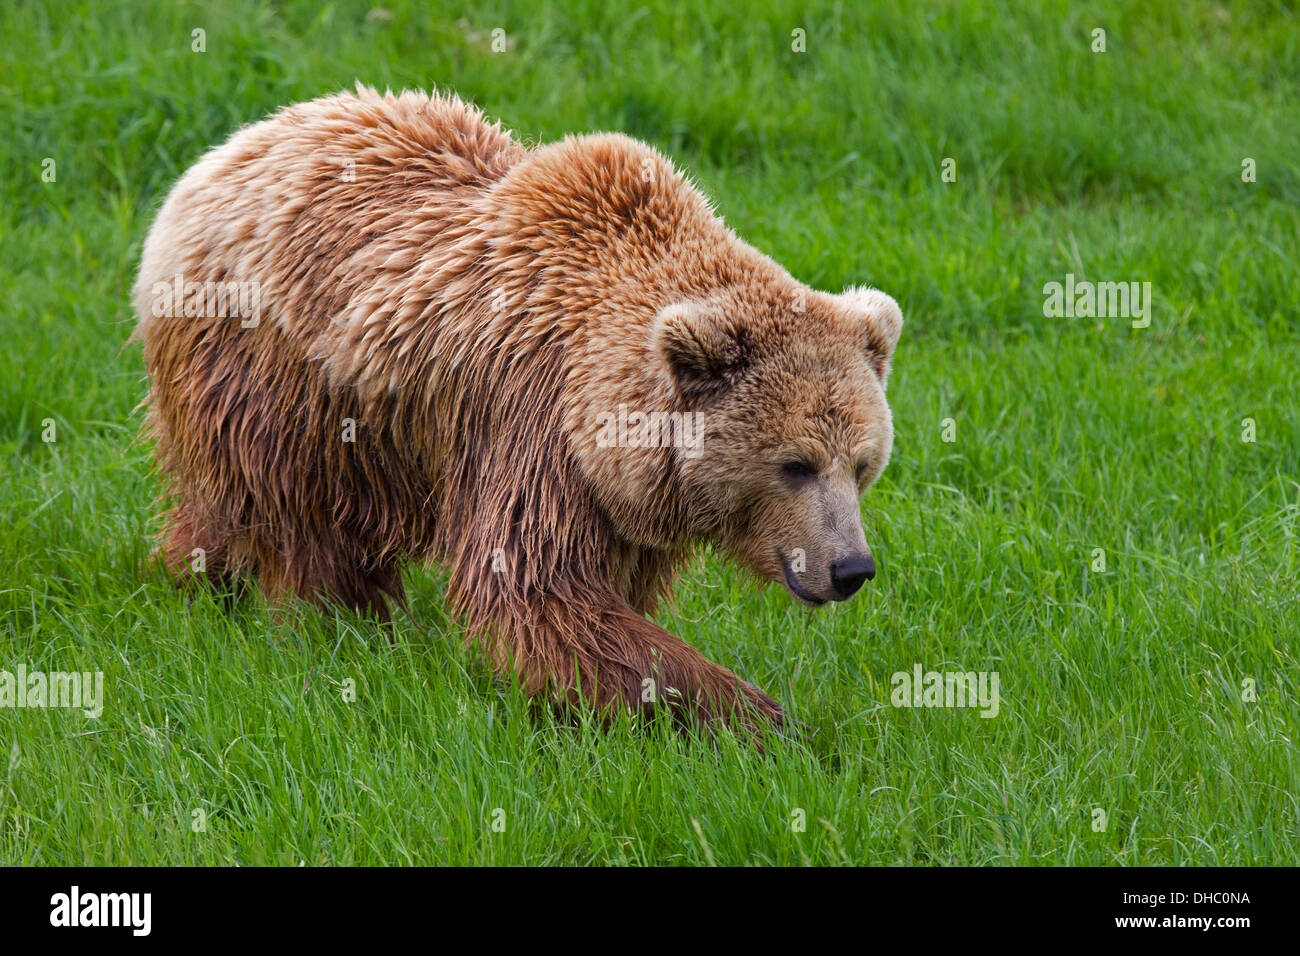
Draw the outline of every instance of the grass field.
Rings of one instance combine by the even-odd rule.
[[[1300,554],[1300,27],[1293,3],[1044,3],[1018,13],[979,3],[736,4],[734,12],[675,12],[622,3],[425,5],[388,0],[375,14],[370,3],[5,3],[0,11],[0,336],[0,664],[0,669],[103,671],[105,711],[0,708],[0,864],[586,864],[1300,864]],[[440,573],[411,570],[412,611],[384,628],[349,614],[188,598],[138,567],[156,532],[148,447],[135,440],[145,382],[127,297],[144,236],[164,191],[208,147],[278,106],[354,85],[452,88],[531,141],[599,128],[625,131],[661,147],[695,175],[733,228],[809,284],[832,290],[865,281],[895,294],[908,317],[889,388],[897,433],[894,460],[863,506],[881,573],[853,603],[811,613],[708,554],[693,565],[661,623],[780,699],[807,731],[760,754],[742,741],[560,723],[490,676],[443,611]],[[922,669],[998,672],[1000,712],[891,707],[891,674]],[[1045,317],[1043,286],[1066,278],[1152,283],[1152,320]]]

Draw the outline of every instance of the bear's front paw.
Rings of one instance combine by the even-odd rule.
[[[740,686],[743,697],[736,702],[735,725],[743,727],[756,735],[761,735],[766,728],[773,728],[783,731],[789,727],[790,721],[781,706],[777,701],[754,685],[741,681]]]

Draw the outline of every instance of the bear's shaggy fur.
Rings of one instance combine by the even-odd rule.
[[[449,600],[501,669],[555,699],[651,709],[654,701],[710,719],[782,718],[776,702],[647,619],[692,549],[710,541],[809,604],[845,597],[875,571],[861,531],[858,497],[885,467],[893,437],[883,386],[902,320],[894,300],[871,289],[831,295],[809,289],[726,229],[703,196],[655,150],[621,135],[588,135],[529,149],[456,98],[408,92],[395,96],[363,88],[281,110],[208,153],[174,186],[148,236],[134,296],[151,384],[146,425],[170,502],[161,556],[180,573],[200,550],[211,577],[255,576],[267,598],[333,599],[382,617],[402,597],[401,570],[406,561],[441,561],[450,571]],[[612,415],[697,413],[697,443],[606,440]],[[234,283],[256,284],[239,307]]]

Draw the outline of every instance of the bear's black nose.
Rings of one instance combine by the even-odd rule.
[[[832,562],[830,570],[832,585],[838,600],[846,600],[858,591],[864,581],[875,577],[875,566],[870,553],[863,555],[852,555]]]

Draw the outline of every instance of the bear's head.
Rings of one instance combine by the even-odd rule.
[[[799,601],[814,606],[851,597],[876,571],[864,532],[858,499],[880,475],[892,452],[893,428],[884,388],[903,319],[892,297],[867,287],[832,296],[797,285],[775,297],[744,284],[697,301],[680,301],[660,309],[650,329],[653,353],[680,404],[694,415],[694,442],[676,450],[676,483],[706,537],[761,578],[780,583]]]
[[[500,231],[499,256],[544,267],[530,293],[537,309],[552,304],[556,314],[546,329],[573,330],[566,354],[565,430],[586,488],[622,541],[681,553],[705,539],[766,581],[777,582],[809,606],[849,598],[876,572],[861,520],[859,498],[884,470],[894,435],[884,387],[903,320],[897,303],[881,291],[856,287],[837,295],[812,290],[728,229],[699,190],[656,151],[623,135],[602,134],[570,138],[534,152],[495,190],[492,223]]]

